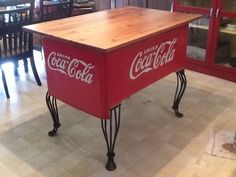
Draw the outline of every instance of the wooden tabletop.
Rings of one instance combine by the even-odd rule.
[[[104,52],[108,52],[127,45],[134,43],[138,41],[149,37],[155,35],[159,34],[185,24],[193,20],[201,17],[200,15],[188,14],[149,9],[133,7],[124,7],[126,8],[121,8],[97,12],[89,14],[78,16],[42,23],[26,26],[24,28],[30,31],[39,33],[74,42],[84,46],[89,47],[95,48]]]

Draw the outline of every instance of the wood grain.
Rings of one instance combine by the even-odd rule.
[[[109,10],[78,16],[43,23],[31,25],[24,27],[25,29],[30,31],[39,33],[74,42],[84,46],[98,49],[104,52],[108,52],[127,45],[134,43],[138,41],[164,32],[178,27],[187,23],[193,20],[201,17],[200,15],[188,14],[180,13],[149,9],[133,7],[124,7],[126,8],[121,8]]]

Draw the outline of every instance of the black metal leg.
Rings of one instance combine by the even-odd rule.
[[[173,105],[172,107],[174,111],[176,116],[179,118],[183,117],[183,114],[179,112],[179,105],[185,90],[187,85],[187,81],[184,70],[179,70],[181,71],[176,72],[177,78],[177,86],[174,99]]]
[[[110,110],[110,118],[108,119],[101,119],[101,123],[102,129],[105,139],[107,147],[107,154],[108,160],[105,166],[107,170],[111,171],[116,169],[116,165],[114,160],[115,154],[114,150],[115,146],[116,140],[118,133],[120,125],[120,114],[121,104],[118,105]],[[108,127],[107,122],[109,119],[109,125]],[[113,129],[114,127],[114,131]]]
[[[61,125],[59,121],[59,118],[57,106],[56,98],[52,96],[47,92],[46,97],[46,101],[47,105],[52,117],[53,121],[53,130],[49,131],[48,134],[50,136],[54,136],[56,134],[58,129]]]

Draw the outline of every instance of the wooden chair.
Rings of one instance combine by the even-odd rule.
[[[2,74],[2,79],[4,86],[5,91],[7,98],[10,98],[5,75],[4,71],[2,68],[2,64],[10,61],[14,63],[16,68],[18,61],[22,59],[26,61],[29,57],[31,64],[32,70],[36,81],[39,86],[42,85],[37,72],[34,60],[33,53],[33,48],[32,34],[28,32],[22,30],[22,26],[31,24],[33,16],[34,4],[34,0],[12,0],[4,7],[5,9],[0,11],[0,67]]]
[[[73,4],[73,0],[61,0],[55,1],[39,0],[39,12],[37,22],[42,22],[54,20],[64,18],[66,17],[70,17],[72,13]],[[36,50],[41,51],[42,48],[42,44],[41,35],[37,34],[34,34],[33,41],[33,48]]]
[[[113,0],[115,8],[116,7],[121,7],[129,5],[130,6],[136,6],[145,8],[149,8],[163,10],[169,10],[167,11],[171,10],[172,5],[172,1],[174,0]]]
[[[113,0],[114,6],[116,8],[126,6],[135,6],[139,7],[148,8],[149,6],[149,0]]]
[[[71,16],[73,5],[73,0],[64,0],[52,1],[40,0],[40,22],[54,20]]]
[[[94,12],[96,11],[95,2],[91,0],[74,0],[72,14],[72,16],[81,15]]]
[[[147,8],[148,6],[148,2],[149,4],[148,0],[136,1],[138,0],[128,0],[128,5],[142,7]]]

